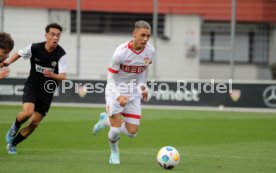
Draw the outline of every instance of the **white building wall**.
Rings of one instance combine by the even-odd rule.
[[[69,78],[76,78],[77,69],[76,46],[76,34],[70,34],[70,11],[53,11],[42,9],[16,8],[12,8],[6,7],[5,10],[4,31],[10,33],[15,42],[15,46],[10,56],[21,48],[25,47],[32,43],[44,41],[45,27],[49,22],[57,22],[62,24],[64,30],[59,44],[64,48],[67,53],[68,63],[68,74]],[[104,79],[106,76],[108,64],[116,47],[120,44],[131,39],[132,37],[130,32],[129,35],[119,35],[85,34],[81,35],[80,78],[87,79]],[[30,66],[30,62],[20,59],[11,66],[11,77],[25,77],[29,74]],[[51,15],[55,13],[54,17]]]
[[[22,8],[5,8],[4,15],[4,31],[10,33],[15,42],[14,50],[10,53],[10,57],[17,49],[25,47],[27,46],[33,42],[37,42],[43,40],[44,40],[44,26],[46,22],[47,24],[47,11],[45,10],[36,10],[38,9],[29,10]],[[26,76],[26,73],[28,73],[30,69],[30,63],[28,63],[21,61],[17,61],[19,62],[14,63],[11,68],[11,75],[9,76]]]
[[[156,68],[156,74],[158,79],[207,79],[211,78],[220,79],[226,79],[229,73],[228,65],[207,64],[200,64],[199,56],[201,25],[201,18],[198,16],[190,15],[186,16],[180,15],[166,15],[165,34],[169,40],[159,39],[157,41]],[[11,34],[15,41],[15,46],[11,54],[19,49],[27,46],[31,43],[44,41],[45,27],[49,22],[56,22],[61,23],[64,28],[61,39],[60,44],[67,52],[68,60],[68,72],[69,78],[76,78],[76,66],[77,62],[76,53],[76,35],[70,33],[70,11],[64,11],[24,8],[14,8],[6,7],[4,13],[5,18],[4,23],[4,31]],[[101,34],[82,34],[81,41],[80,78],[85,79],[105,79],[108,64],[115,49],[119,44],[132,39],[131,32],[129,35]],[[235,75],[240,79],[252,79],[267,78],[267,69],[263,68],[260,74],[258,67],[250,65],[241,66],[237,65],[235,68]],[[21,59],[12,65],[11,70],[11,77],[25,77],[29,74],[30,67],[29,63]],[[193,51],[188,52],[193,45],[196,51],[195,55]],[[151,78],[153,73],[151,70]],[[274,38],[275,41],[275,33]]]
[[[234,71],[234,80],[269,80],[271,79],[271,75],[269,70],[268,67],[261,66],[248,64],[235,64]],[[229,79],[231,78],[230,71],[230,64],[220,63],[204,63],[200,65],[200,79],[214,79],[218,80]]]
[[[269,42],[270,40],[269,53],[269,64],[271,64],[276,63],[276,48],[275,50],[276,46],[276,25],[273,26],[275,27],[271,27],[271,33],[270,31],[271,35],[270,33],[271,36]]]
[[[157,49],[156,66],[157,64],[157,77],[163,79],[199,79],[199,56],[198,52],[199,46],[201,29],[201,21],[200,17],[196,16],[171,15],[167,15],[165,19],[165,35],[169,40],[158,40]],[[188,53],[192,46],[194,47],[197,53],[189,56]]]

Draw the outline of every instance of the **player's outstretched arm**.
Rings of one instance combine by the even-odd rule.
[[[146,86],[141,86],[142,96],[144,102],[148,101],[148,88],[144,87]]]
[[[46,69],[43,71],[44,76],[47,77],[51,78],[55,80],[61,81],[66,79],[66,73],[62,73],[56,74]]]
[[[0,79],[2,79],[8,76],[10,71],[8,67],[4,67],[3,69],[0,69]]]
[[[43,73],[45,77],[48,77],[53,79],[59,81],[65,80],[66,78],[67,60],[66,55],[62,56],[64,57],[61,57],[58,63],[58,74],[56,74],[53,72],[47,69],[47,68],[43,70]]]
[[[117,99],[120,105],[120,106],[124,107],[127,103],[129,99],[129,97],[127,96],[122,96],[120,95]]]
[[[125,106],[128,101],[129,97],[128,96],[124,96],[120,95],[120,94],[117,87],[116,86],[114,78],[114,75],[118,75],[110,72],[108,72],[107,79],[107,90],[111,91],[114,96],[117,100],[119,102],[120,106]]]
[[[143,72],[143,76],[139,82],[140,87],[141,91],[142,98],[144,102],[148,101],[148,92],[147,79],[149,70],[148,68]]]
[[[9,58],[5,60],[5,61],[1,63],[4,67],[6,67],[10,65],[20,58],[21,57],[18,53],[17,51],[16,53],[15,53]]]

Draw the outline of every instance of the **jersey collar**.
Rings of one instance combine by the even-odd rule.
[[[138,54],[142,53],[145,48],[141,49],[143,50],[137,51],[132,47],[131,42],[132,42],[131,40],[128,44],[128,48],[133,52],[137,54]]]

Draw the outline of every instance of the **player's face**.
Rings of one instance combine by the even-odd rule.
[[[5,49],[0,48],[0,62],[3,62],[9,55],[10,51]]]
[[[47,45],[48,43],[50,47],[56,47],[60,39],[61,33],[61,31],[55,28],[50,28],[48,33],[46,33],[45,37],[46,35]]]
[[[139,29],[135,29],[133,32],[133,34],[134,40],[133,40],[137,48],[142,49],[143,49],[150,38],[151,34],[151,33],[150,29],[140,28]]]

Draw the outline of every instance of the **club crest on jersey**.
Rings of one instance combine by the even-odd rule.
[[[144,57],[144,63],[145,65],[149,65],[150,61],[148,57]]]
[[[52,67],[54,67],[58,64],[56,63],[58,62],[54,61],[51,63]]]

